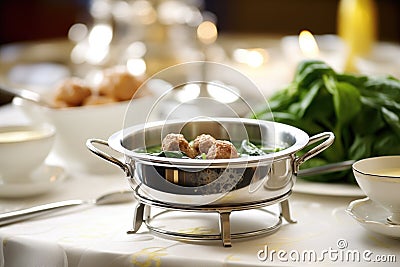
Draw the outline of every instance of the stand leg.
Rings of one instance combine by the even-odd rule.
[[[231,241],[230,216],[231,212],[219,212],[220,218],[219,222],[220,227],[220,231],[223,244],[224,247],[230,247],[232,246]]]
[[[128,234],[136,233],[139,229],[143,222],[144,210],[146,206],[142,203],[139,202],[136,206],[133,221],[133,229],[128,231]]]
[[[150,218],[151,214],[151,206],[145,205],[144,212],[144,220],[148,220]]]
[[[279,203],[280,205],[280,216],[284,218],[288,223],[297,223],[297,221],[291,218],[289,202],[287,199]]]

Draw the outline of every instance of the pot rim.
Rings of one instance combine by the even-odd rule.
[[[228,122],[248,124],[259,125],[272,125],[276,132],[278,128],[282,128],[281,132],[290,132],[295,138],[295,143],[289,147],[279,151],[260,156],[254,156],[230,159],[211,159],[207,160],[191,159],[166,158],[135,152],[124,147],[122,143],[124,136],[150,128],[165,125],[179,123],[185,123],[189,121],[185,120],[179,120],[159,121],[149,122],[125,128],[111,135],[108,140],[109,146],[113,149],[136,161],[144,162],[165,164],[169,166],[183,166],[188,168],[207,167],[222,167],[244,165],[254,164],[264,162],[272,162],[276,159],[286,158],[304,148],[309,143],[309,135],[302,130],[293,126],[281,123],[254,119],[240,118],[198,118],[189,122],[207,122],[211,121],[218,122]]]

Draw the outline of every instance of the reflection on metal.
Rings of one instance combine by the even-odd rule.
[[[292,178],[293,172],[291,167],[292,161],[277,161],[272,165],[271,166],[270,172],[268,173],[268,177],[264,185],[267,189],[273,190],[277,190],[285,187],[289,184],[288,183],[292,182]]]

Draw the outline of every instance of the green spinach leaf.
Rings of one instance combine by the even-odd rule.
[[[376,77],[341,73],[337,73],[323,61],[309,60],[300,63],[297,68],[293,82],[286,88],[277,92],[269,99],[270,107],[258,112],[255,118],[273,120],[295,126],[305,131],[311,135],[325,131],[333,131],[336,137],[334,144],[316,157],[304,163],[301,168],[322,164],[334,163],[351,159],[355,160],[373,156],[400,154],[400,81],[392,76]],[[329,182],[355,182],[351,170],[324,176],[306,177],[310,180]]]

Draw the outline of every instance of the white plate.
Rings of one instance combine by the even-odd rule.
[[[293,189],[294,192],[302,193],[319,195],[342,196],[346,196],[350,197],[355,196],[365,196],[365,195],[358,185],[354,184],[332,183],[322,183],[309,181],[299,178],[298,177]]]
[[[28,197],[37,195],[45,193],[58,186],[66,177],[64,169],[62,167],[44,164],[34,171],[29,174],[29,180],[22,182],[7,182],[0,180],[0,197],[14,198],[23,197]]]
[[[346,210],[346,212],[350,215],[366,229],[387,236],[396,238],[400,238],[400,225],[394,225],[387,222],[387,217],[391,215],[389,212],[380,205],[372,201],[367,197],[367,198],[356,200],[351,202]]]

